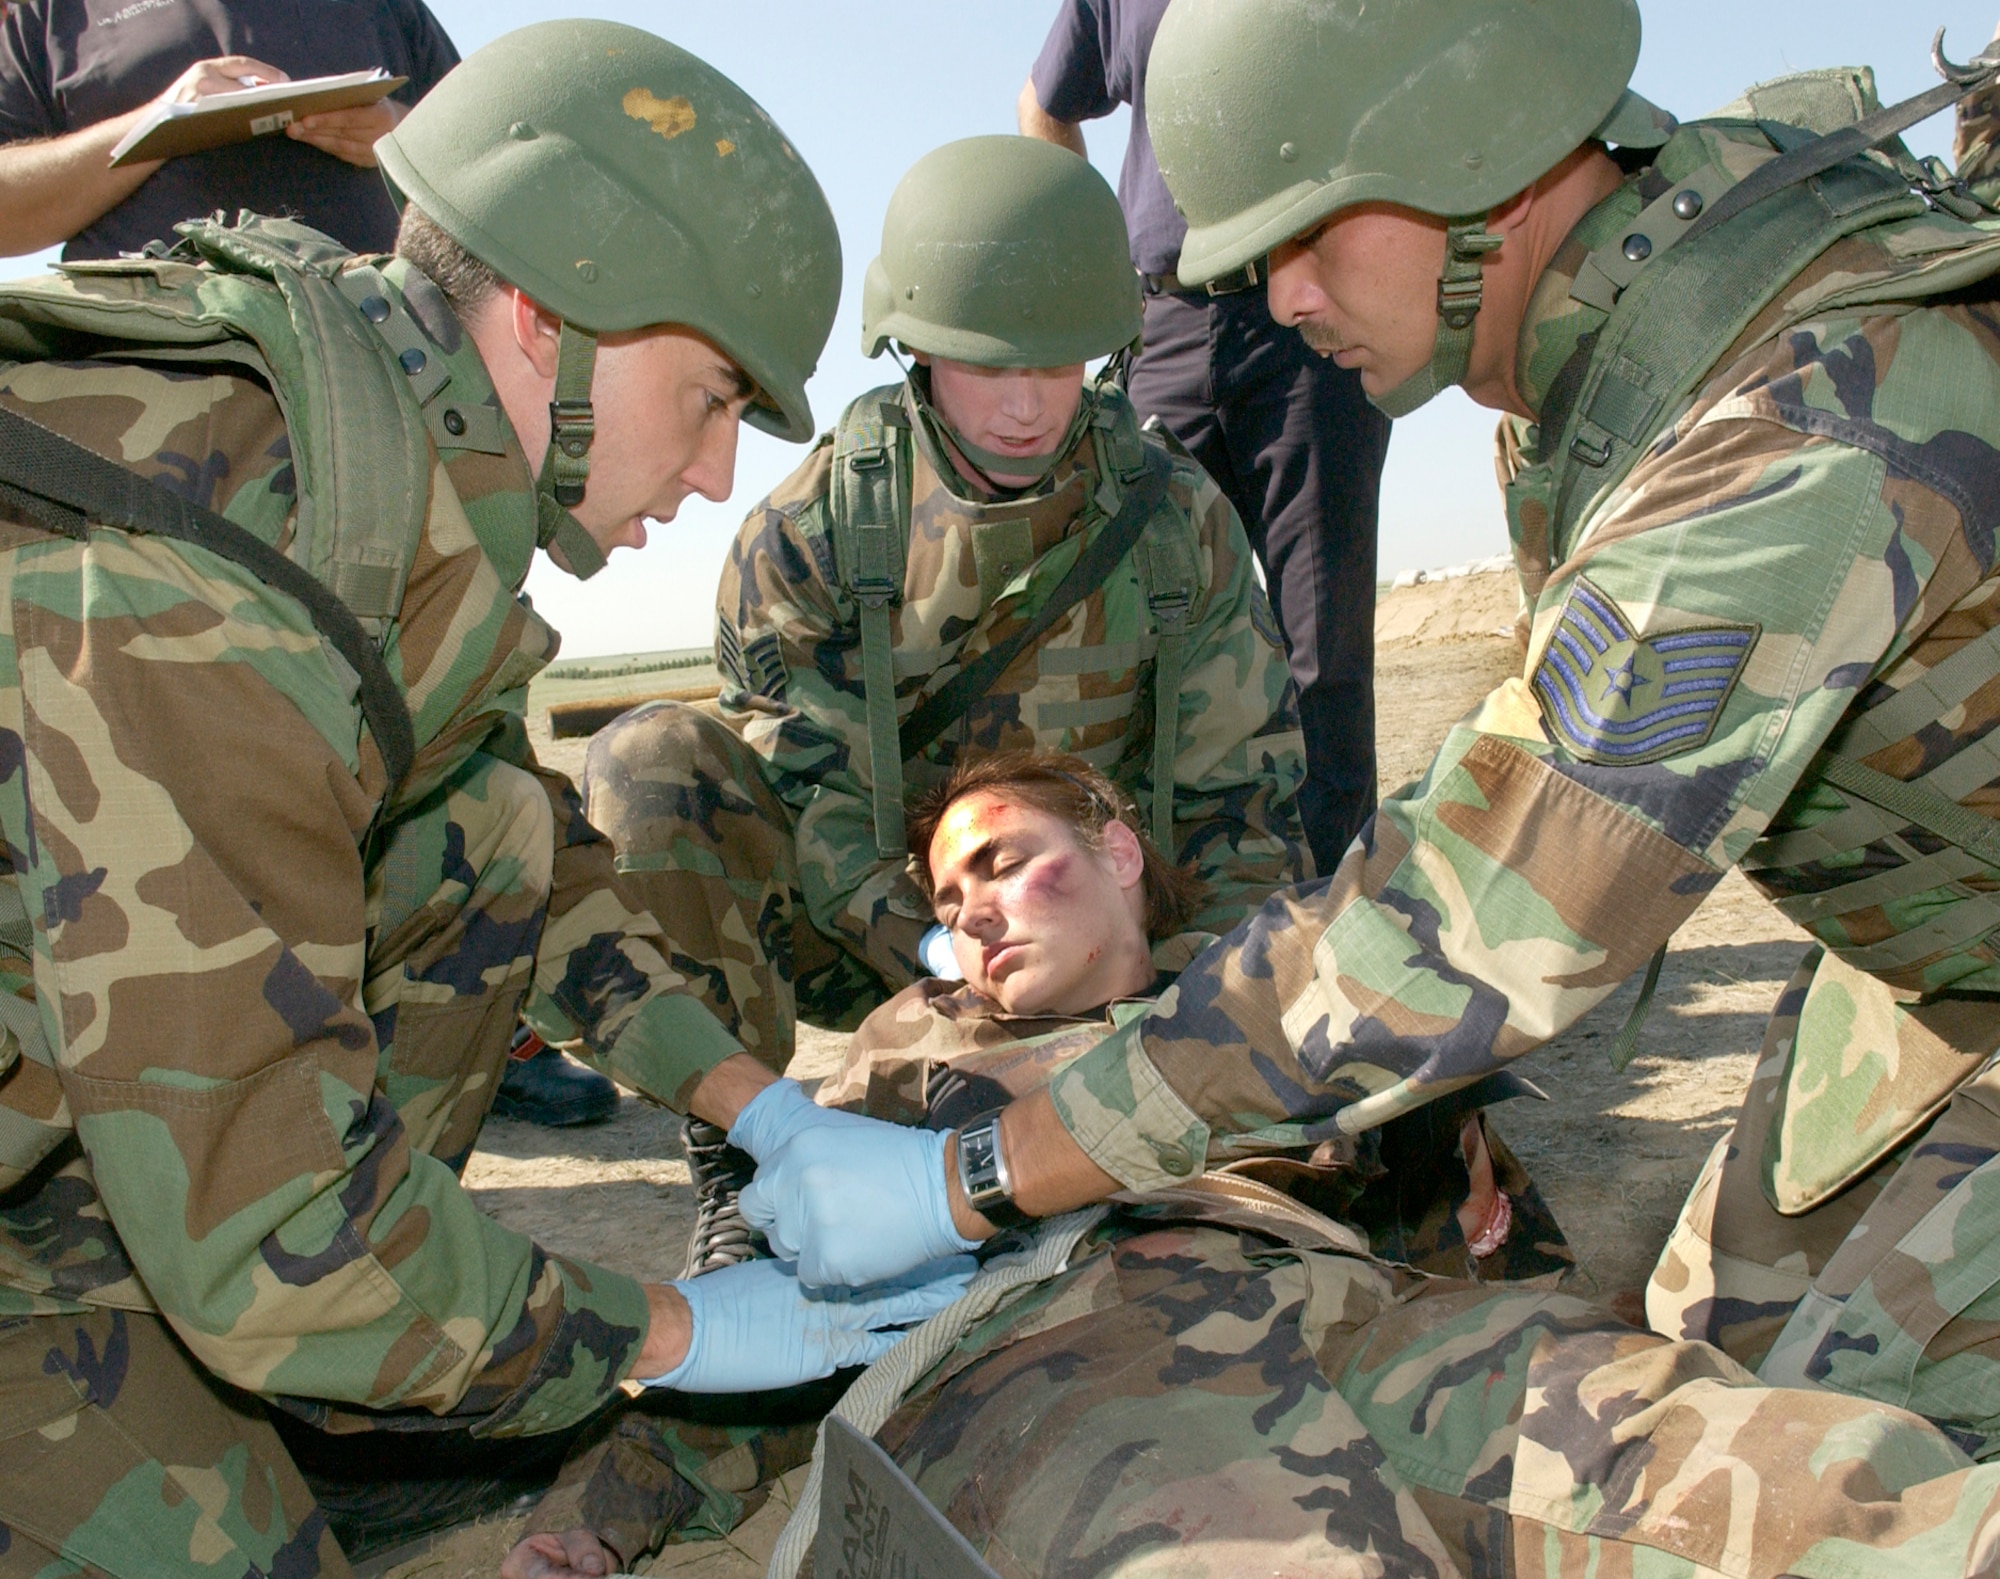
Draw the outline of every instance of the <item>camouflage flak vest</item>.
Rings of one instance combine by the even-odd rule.
[[[270,386],[284,410],[297,486],[296,522],[285,555],[332,592],[378,645],[388,636],[429,507],[431,461],[424,430],[441,421],[446,370],[423,350],[427,341],[377,267],[303,225],[245,214],[234,227],[209,219],[180,226],[181,242],[166,255],[64,265],[58,274],[0,286],[0,363],[107,357],[145,363],[237,364]],[[40,1011],[26,991],[33,974],[33,931],[14,878],[0,878],[0,1194],[12,1188],[72,1132]]]
[[[1581,268],[1572,296],[1611,315],[1557,378],[1530,449],[1506,489],[1509,523],[1529,600],[1574,548],[1577,533],[1724,360],[1750,350],[1738,340],[1758,320],[1764,340],[1829,312],[1910,306],[1984,284],[2000,274],[2000,219],[1936,165],[1913,158],[1899,141],[1763,197],[1734,224],[1703,229],[1694,222],[1737,183],[1705,155],[1692,128],[1683,128],[1655,157],[1664,190],[1615,241]],[[1849,809],[1804,831],[1775,834],[1752,846],[1740,863],[1752,880],[1807,863],[1855,857],[1867,846],[1914,825],[1945,841],[1935,855],[1908,850],[1904,865],[1800,896],[1776,898],[1779,909],[1827,943],[1830,966],[1865,981],[1981,940],[2000,928],[2000,896],[1961,888],[1957,902],[1898,934],[1854,947],[1832,922],[1862,908],[1938,889],[1974,873],[2000,877],[2000,827],[1958,804],[1960,797],[2000,776],[1996,746],[1979,740],[1905,783],[1859,761],[1911,735],[2000,673],[2000,631],[1966,647],[1922,682],[1845,722],[1805,778],[1837,788]],[[1927,1097],[1898,1089],[1896,1127],[1781,1143],[1802,1153],[1766,1159],[1767,1193],[1781,1212],[1805,1212],[1856,1178],[1929,1116],[1971,1068],[1939,1050]],[[1761,85],[1715,119],[1757,129],[1781,157],[1878,110],[1871,72],[1826,70]],[[1830,245],[1866,230],[1904,226],[1896,263],[1871,274],[1840,272],[1800,290],[1793,283]],[[1817,1043],[1803,1025],[1783,1083],[1800,1088],[1822,1083],[1844,1049]]]
[[[901,745],[889,612],[902,599],[909,528],[915,415],[907,393],[902,401],[857,400],[843,413],[833,437],[829,508],[838,587],[858,611],[878,856],[897,861],[907,855],[904,828],[905,777],[912,765]],[[1203,602],[1202,561],[1196,526],[1177,507],[1156,510],[1131,555],[1145,591],[1152,634],[1155,638],[1151,831],[1160,849],[1173,852],[1173,786],[1179,722],[1179,694],[1190,615]],[[1134,485],[1145,469],[1144,442],[1129,401],[1118,390],[1086,389],[1100,464],[1100,485],[1074,531],[1080,538],[1116,512],[1123,488]],[[1154,424],[1147,429],[1183,459],[1187,452]]]

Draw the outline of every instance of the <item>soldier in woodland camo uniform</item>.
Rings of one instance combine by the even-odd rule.
[[[1644,1335],[1577,1299],[1431,1276],[1385,1260],[1378,1230],[1359,1237],[1355,1162],[1306,1164],[1271,1154],[1272,1136],[1225,1138],[1210,1161],[1240,1158],[1199,1186],[1125,1199],[1071,1257],[1068,1271],[977,1326],[886,1413],[875,1436],[1003,1579],[1050,1575],[1425,1574],[1728,1574],[1989,1571],[2000,1531],[2000,1466],[1974,1469],[1943,1433],[1913,1415],[1830,1394],[1768,1388],[1710,1346]],[[601,1545],[612,1568],[671,1538],[712,1540],[761,1503],[772,1479],[811,1451],[801,1425],[731,1429],[681,1418],[666,1410],[633,1415],[573,1464],[533,1519],[576,1559]],[[1036,1086],[1144,1003],[1123,998],[1095,1016],[1006,1010],[970,986],[926,980],[870,1015],[821,1100],[906,1123],[947,1125]],[[1033,863],[1032,844],[993,859],[988,900],[954,887],[948,904],[987,910],[962,937],[1005,936],[1081,958],[1092,926],[1034,918],[1012,873]],[[1085,829],[1096,823],[1087,771],[1046,756],[1076,794],[1010,766],[989,792]],[[942,809],[913,826],[913,843],[965,871],[982,810],[932,840]],[[1396,1258],[1452,1267],[1451,1244],[1433,1242]],[[1534,1268],[1518,1254],[1512,1267],[1481,1262],[1481,1281]],[[1419,1201],[1441,1181],[1421,1176],[1403,1194]],[[534,1576],[522,1549],[502,1574]],[[1048,993],[1050,965],[1022,992]],[[1290,1204],[1316,1200],[1343,1223]]]
[[[276,1403],[305,1464],[336,1430],[411,1432],[363,1461],[445,1467],[468,1447],[564,1431],[591,1416],[645,1360],[657,1305],[634,1279],[552,1255],[482,1215],[458,1182],[521,1015],[663,1101],[683,1103],[736,1048],[686,992],[655,921],[623,886],[567,782],[537,766],[522,729],[523,689],[557,642],[518,594],[538,542],[586,574],[640,512],[669,516],[686,491],[726,492],[739,414],[798,439],[812,431],[802,392],[838,300],[838,239],[819,187],[758,106],[705,64],[634,28],[559,22],[508,36],[466,63],[378,147],[403,196],[405,257],[357,261],[301,226],[200,224],[167,258],[96,265],[0,292],[0,406],[212,511],[332,582],[381,652],[336,647],[321,616],[238,555],[110,526],[51,531],[48,499],[8,487],[0,513],[0,940],[7,956],[0,1070],[0,1575],[345,1574],[347,1559],[264,1407]],[[471,330],[513,310],[520,337],[503,375]],[[362,507],[402,457],[411,463],[407,518]],[[553,378],[555,432],[538,486],[531,448],[548,399]],[[617,235],[589,223],[616,200]],[[389,415],[356,439],[351,418]],[[703,257],[727,257],[724,290]]]
[[[1214,898],[1196,925],[1219,933],[1310,868],[1294,802],[1304,758],[1281,648],[1241,525],[1210,478],[1155,434],[1142,434],[1121,390],[1097,381],[1040,453],[995,453],[958,430],[933,388],[934,358],[1019,379],[1046,378],[1073,398],[1086,360],[1118,351],[1137,335],[1140,305],[1115,196],[1082,159],[1023,138],[993,136],[953,144],[920,160],[896,191],[865,295],[864,349],[873,356],[898,340],[924,362],[904,383],[863,394],[797,472],[748,516],[717,594],[722,723],[684,704],[656,703],[625,716],[593,741],[584,777],[589,816],[616,844],[619,868],[668,929],[675,959],[731,1034],[779,1071],[790,1058],[795,1020],[846,1028],[914,977],[930,912],[909,874],[899,828],[903,782],[926,783],[964,747],[1047,746],[1078,751],[1172,823],[1164,838],[1210,882]],[[892,733],[959,672],[1028,624],[1151,467],[1165,473],[1165,493],[1146,511],[1144,540],[1012,661],[933,741],[906,752]],[[880,524],[893,533],[879,691],[869,696],[867,614],[839,513],[845,469],[858,459],[867,474],[899,478]],[[1156,676],[1175,673],[1168,750],[1158,748]],[[871,725],[888,724],[892,743],[871,751]]]
[[[1913,118],[1970,90],[1967,184],[1903,151],[1892,126],[1822,142],[1875,107],[1868,73],[1832,70],[1761,86],[1712,120],[1680,127],[1622,90],[1639,42],[1637,10],[1622,0],[1488,4],[1185,0],[1170,10],[1153,51],[1148,113],[1169,185],[1191,220],[1182,271],[1194,280],[1269,252],[1273,306],[1398,411],[1455,382],[1515,419],[1504,436],[1509,516],[1533,622],[1525,670],[1454,729],[1425,779],[1388,803],[1325,885],[1280,897],[1184,973],[1153,1015],[1119,1028],[1001,1120],[1017,1205],[1047,1215],[1115,1189],[1170,1191],[1228,1134],[1290,1120],[1310,1134],[1358,1134],[1507,1064],[1573,1022],[1643,964],[1734,864],[1821,940],[1780,1002],[1738,1130],[1718,1149],[1653,1279],[1649,1317],[1672,1341],[1623,1332],[1584,1311],[1452,1291],[1389,1304],[1375,1275],[1341,1274],[1339,1307],[1364,1321],[1352,1350],[1309,1319],[1300,1331],[1368,1430],[1334,1434],[1322,1496],[1330,1529],[1370,1516],[1347,1497],[1354,1452],[1392,1487],[1380,1523],[1453,1547],[1472,1571],[1995,1572],[1996,1455],[2000,1455],[2000,1130],[1989,1062],[2000,1041],[1994,721],[2000,718],[2000,561],[1993,504],[2000,467],[2000,233],[1991,208],[1992,66],[1958,72]],[[824,1280],[908,1258],[903,1198],[962,1207],[976,1192],[951,1170],[878,1190],[894,1142],[827,1131],[766,1157],[744,1213]],[[995,1507],[994,1487],[944,1471],[918,1482],[971,1525]],[[1136,1554],[1155,1534],[1118,1523]]]

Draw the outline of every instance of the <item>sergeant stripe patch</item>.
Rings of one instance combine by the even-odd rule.
[[[1694,750],[1708,740],[1761,632],[1759,626],[1723,624],[1685,628],[1641,637],[1613,599],[1581,577],[1572,587],[1531,683],[1551,737],[1581,760],[1604,765],[1641,765]]]

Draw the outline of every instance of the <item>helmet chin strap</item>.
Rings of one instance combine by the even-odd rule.
[[[906,368],[906,379],[918,411],[970,463],[989,487],[1004,493],[1035,486],[1051,474],[1073,451],[1089,424],[1093,400],[1080,398],[1076,414],[1055,449],[1044,453],[1016,455],[986,449],[970,441],[948,421],[931,397],[928,378],[918,378],[916,368]],[[1025,478],[1027,482],[1001,482],[998,477]]]
[[[1407,416],[1465,377],[1469,367],[1476,318],[1483,300],[1482,259],[1500,247],[1504,238],[1487,232],[1484,214],[1448,225],[1446,258],[1437,289],[1438,329],[1429,366],[1390,390],[1367,398],[1391,419]]]
[[[589,452],[594,436],[594,418],[590,397],[597,344],[595,336],[564,321],[560,326],[558,356],[550,410],[551,426],[549,442],[536,483],[539,548],[559,548],[566,568],[580,580],[587,580],[604,567],[604,551],[569,511],[583,501],[590,466]]]

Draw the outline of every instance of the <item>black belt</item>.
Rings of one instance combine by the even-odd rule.
[[[1235,294],[1263,286],[1267,277],[1262,260],[1258,258],[1197,288],[1182,285],[1176,274],[1141,274],[1142,285],[1146,295],[1170,294],[1186,298],[1199,299]]]

